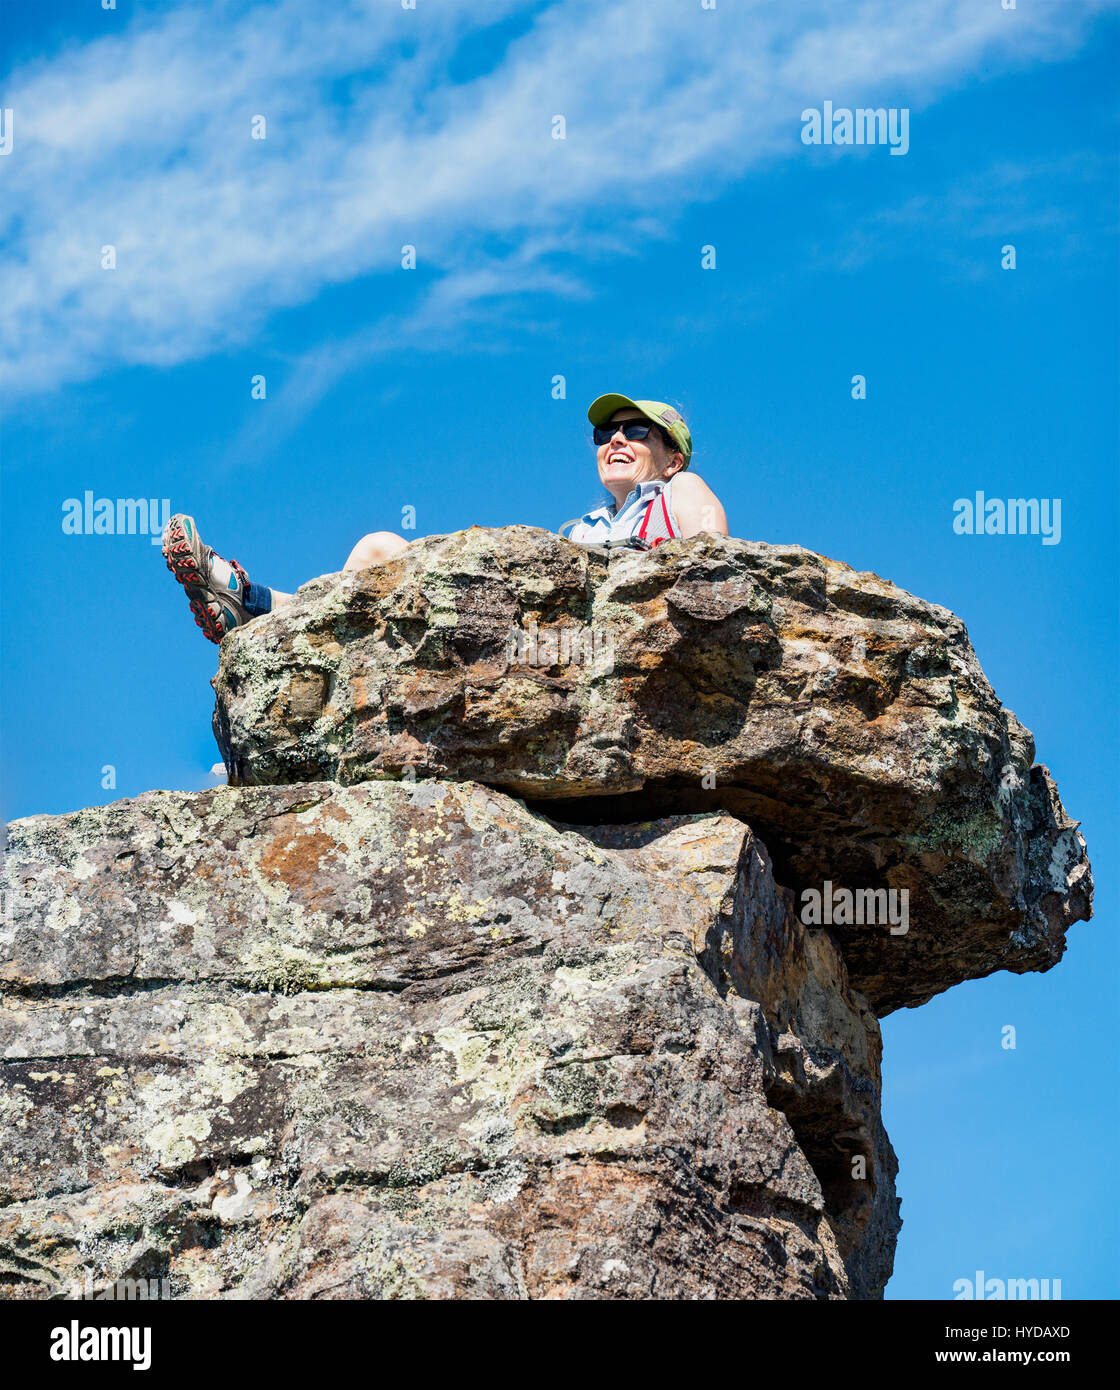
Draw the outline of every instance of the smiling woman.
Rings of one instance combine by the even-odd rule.
[[[594,400],[587,414],[593,426],[599,478],[614,500],[559,529],[573,528],[566,538],[579,545],[651,549],[668,540],[685,539],[704,532],[729,535],[725,512],[714,492],[696,475],[686,474],[692,451],[691,435],[681,414],[666,403],[609,393]],[[202,542],[193,517],[178,513],[168,521],[162,536],[162,552],[170,571],[185,588],[194,620],[211,642],[220,643],[226,633],[290,601],[291,595],[252,582],[237,560],[227,561]],[[381,564],[410,544],[396,532],[380,531],[364,535],[351,550],[343,569],[358,570]]]
[[[574,522],[568,538],[579,544],[651,548],[667,540],[688,538],[702,532],[729,535],[726,515],[717,497],[700,477],[686,473],[692,454],[691,435],[680,412],[663,402],[633,399],[619,394],[607,394],[594,400],[587,414],[593,426],[600,480],[614,500]]]

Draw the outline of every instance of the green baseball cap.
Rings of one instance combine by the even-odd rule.
[[[619,409],[633,408],[662,428],[669,434],[684,457],[684,469],[689,466],[692,449],[691,435],[681,414],[671,406],[663,402],[647,400],[636,400],[624,395],[614,393],[602,395],[592,402],[586,415],[593,426],[605,426]]]

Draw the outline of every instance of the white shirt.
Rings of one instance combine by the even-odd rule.
[[[608,541],[617,542],[636,537],[648,513],[650,518],[645,537],[654,545],[657,541],[681,536],[682,530],[672,509],[671,490],[672,479],[641,482],[630,492],[620,508],[614,503],[604,505],[578,519],[566,538],[583,545],[602,545]],[[650,510],[650,503],[664,491],[664,507],[656,505]],[[665,524],[666,513],[669,519],[671,535]]]

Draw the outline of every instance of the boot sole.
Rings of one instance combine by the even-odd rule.
[[[200,598],[190,594],[189,590],[189,605],[196,623],[201,629],[205,637],[216,645],[220,645],[225,633],[219,629],[208,607]]]
[[[186,587],[201,589],[205,588],[205,579],[198,567],[198,563],[192,546],[181,526],[173,523],[169,528],[163,547],[163,554],[168,568],[177,580]]]
[[[216,645],[220,645],[225,632],[219,628],[204,599],[207,586],[204,578],[199,569],[193,548],[183,528],[174,522],[168,529],[162,549],[167,567],[177,581],[186,588],[190,607],[195,622],[206,638]]]

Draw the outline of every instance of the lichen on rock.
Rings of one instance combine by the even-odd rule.
[[[706,537],[640,554],[587,552],[527,527],[429,538],[383,566],[306,585],[292,605],[233,634],[222,646],[216,722],[233,785],[201,793],[164,792],[10,826],[0,943],[0,1295],[62,1297],[73,1283],[165,1278],[177,1298],[878,1298],[889,1276],[899,1224],[895,1158],[880,1120],[880,1015],[993,969],[1048,969],[1060,956],[1065,927],[1088,914],[1092,887],[1083,843],[1016,718],[998,704],[954,615],[807,551]],[[909,930],[804,923],[799,895],[825,880],[910,893]],[[584,663],[569,640],[518,649],[518,634],[592,629],[605,636]]]

